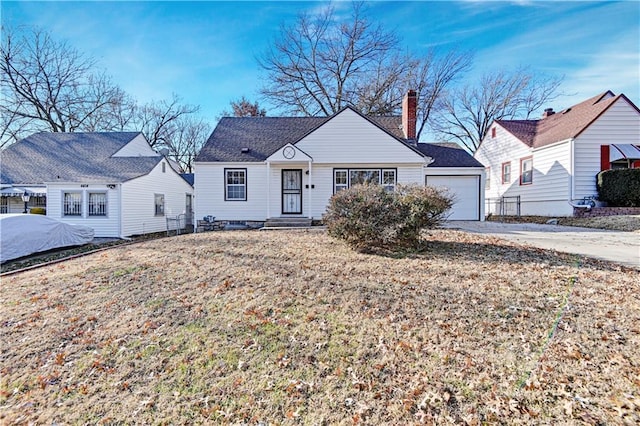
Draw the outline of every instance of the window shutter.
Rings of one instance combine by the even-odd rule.
[[[600,164],[601,171],[608,170],[610,169],[610,149],[609,145],[601,145],[601,166]]]

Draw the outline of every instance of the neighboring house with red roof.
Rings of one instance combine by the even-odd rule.
[[[574,214],[572,204],[580,204],[590,197],[597,197],[596,176],[602,170],[625,167],[640,167],[640,109],[623,94],[614,95],[610,90],[557,113],[548,108],[539,120],[497,120],[492,124],[474,156],[479,161],[487,167],[485,191],[487,214],[516,214],[516,199],[520,199],[520,215],[566,216]]]
[[[461,148],[455,146],[417,143],[415,136],[416,93],[410,90],[403,103],[403,115],[390,117],[367,117],[348,107],[329,117],[226,117],[221,119],[195,161],[195,183],[196,219],[213,216],[220,222],[260,225],[264,222],[293,219],[303,223],[321,219],[331,196],[338,191],[361,183],[370,182],[380,184],[392,190],[399,184],[416,183],[422,185],[446,186],[457,197],[450,219],[484,220],[483,199],[484,166]]]
[[[168,159],[154,151],[142,133],[137,132],[73,133],[51,133],[43,132],[32,135],[9,146],[0,152],[2,163],[0,174],[0,212],[5,213],[22,213],[24,209],[21,194],[30,194],[29,207],[46,207],[46,215],[63,222],[93,227],[95,237],[124,237],[141,234],[164,231],[168,228],[166,218],[191,211],[193,188],[172,166]]]

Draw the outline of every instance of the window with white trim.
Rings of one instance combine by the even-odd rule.
[[[383,170],[382,175],[382,184],[387,191],[393,191],[395,190],[396,182],[396,170],[388,169],[390,170]]]
[[[155,212],[155,216],[164,216],[165,207],[164,202],[164,194],[154,194]]]
[[[225,169],[225,200],[230,201],[247,201],[247,169]]]
[[[383,185],[387,190],[394,191],[397,183],[397,174],[395,169],[334,169],[334,194],[344,189],[360,184],[367,184],[367,183]]]
[[[521,159],[520,166],[521,169],[520,182],[521,185],[525,185],[532,184],[533,171],[532,162],[532,157],[530,157]]]
[[[63,216],[82,216],[82,192],[63,192]]]
[[[93,217],[102,217],[107,216],[107,192],[88,192],[88,216]]]
[[[340,191],[348,188],[348,171],[346,170],[335,170],[334,173],[334,192],[336,193]]]

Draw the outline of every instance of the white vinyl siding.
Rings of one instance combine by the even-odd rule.
[[[355,167],[365,167],[355,164],[365,164],[380,163],[384,164],[423,163],[425,158],[407,146],[353,111],[346,109],[297,143],[295,146],[310,156],[315,164],[330,164],[345,163]]]
[[[600,171],[600,146],[612,144],[638,144],[640,140],[640,113],[631,105],[625,99],[621,98],[611,106],[593,123],[575,139],[574,144],[575,183],[574,198],[578,199],[597,194],[595,183],[596,176]]]
[[[506,197],[507,203],[515,203],[516,197],[520,197],[522,215],[547,215],[570,214],[572,210],[567,201],[569,196],[570,144],[566,141],[534,150],[517,139],[511,134],[499,126],[495,138],[485,138],[475,155],[476,159],[487,166],[488,179],[491,185],[485,186],[486,208],[486,213],[499,214],[501,197]],[[532,160],[532,168],[531,177],[533,184],[527,185],[520,185],[520,171],[521,159],[530,157]],[[511,164],[509,183],[502,183],[503,164],[507,162]]]
[[[94,229],[94,233],[95,237],[120,237],[119,226],[119,186],[113,184],[113,189],[109,188],[106,184],[89,184],[82,186],[76,183],[49,183],[47,186],[47,208],[46,215],[66,223],[89,226]],[[82,214],[75,216],[64,216],[64,193],[76,193],[81,195],[82,201],[81,208]],[[107,203],[104,205],[105,215],[101,216],[90,215],[89,199],[93,193],[98,194],[104,194]]]
[[[160,155],[152,149],[146,139],[141,133],[133,139],[124,146],[117,152],[112,157],[138,157],[140,156],[147,157],[151,156],[152,157]]]
[[[273,207],[273,215],[280,211],[280,178],[281,170],[271,166],[271,182],[268,182],[267,167],[264,163],[195,163],[196,178],[195,185],[195,212],[196,218],[201,220],[205,216],[214,216],[218,220],[257,221],[264,221],[267,217],[267,191],[272,191],[279,196],[271,198],[277,203]],[[246,170],[246,201],[242,202],[225,199],[225,169],[241,169]],[[284,167],[289,169],[294,167]]]
[[[128,236],[165,231],[167,225],[166,218],[172,218],[186,211],[186,203],[185,194],[193,193],[192,187],[171,167],[166,167],[166,172],[162,174],[162,160],[149,174],[123,183],[121,196],[122,208],[122,217],[121,222],[122,236]],[[155,216],[155,194],[164,194],[164,216]]]

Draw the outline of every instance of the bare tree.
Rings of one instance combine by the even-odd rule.
[[[452,139],[464,145],[470,152],[475,153],[493,121],[503,119],[529,119],[532,113],[539,109],[546,103],[558,97],[557,90],[563,79],[552,77],[537,77],[526,68],[520,68],[513,71],[501,71],[484,75],[477,86],[471,86],[467,85],[451,92],[447,97],[443,97],[442,102],[443,107],[433,119],[433,127],[437,133],[447,139]]]
[[[195,118],[191,116],[181,116],[175,123],[175,130],[165,142],[165,146],[169,151],[169,156],[178,162],[183,171],[189,173],[193,172],[193,165],[195,158],[207,139],[211,131],[211,126],[201,118]]]
[[[317,16],[302,13],[293,27],[282,26],[279,37],[272,48],[258,60],[260,67],[267,72],[267,84],[261,89],[261,94],[268,99],[277,107],[297,115],[330,115],[349,105],[356,105],[358,101],[359,84],[369,78],[381,65],[389,62],[398,46],[398,40],[394,33],[387,32],[380,26],[375,26],[365,18],[363,3],[353,3],[350,20],[338,23],[333,6],[329,7]]]
[[[404,94],[410,89],[416,90],[418,97],[418,138],[428,123],[430,115],[439,106],[438,101],[449,86],[469,68],[472,58],[470,53],[452,51],[442,56],[432,50],[421,56],[401,52],[397,35],[371,23],[367,18],[363,3],[352,3],[351,17],[342,23],[331,6],[316,16],[301,14],[293,26],[282,26],[280,33],[273,46],[258,62],[262,69],[266,71],[268,83],[261,89],[261,94],[276,106],[296,115],[331,115],[346,106],[352,106],[366,115],[391,115],[400,113]]]
[[[182,104],[180,97],[174,94],[170,101],[154,101],[139,108],[136,114],[136,122],[134,126],[143,133],[152,147],[159,149],[165,147],[170,148],[170,142],[173,136],[178,130],[181,118],[195,113],[199,111],[199,107],[192,105]]]
[[[257,101],[253,102],[253,103],[247,99],[243,95],[241,98],[230,102],[231,110],[232,111],[224,110],[218,117],[218,118],[234,116],[232,117],[262,117],[266,116],[266,110],[260,107]]]
[[[3,35],[0,50],[0,112],[6,128],[3,132],[2,146],[29,133],[37,131],[65,132],[80,131],[91,128],[99,116],[116,106],[125,96],[124,92],[110,81],[110,78],[103,73],[96,71],[96,61],[85,56],[64,42],[55,42],[48,33],[34,29],[19,35],[12,30],[3,28]]]

